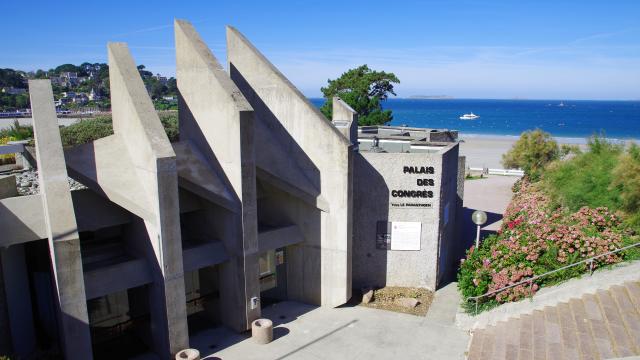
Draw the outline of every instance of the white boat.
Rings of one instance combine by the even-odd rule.
[[[472,113],[474,112],[472,112],[468,114],[465,114],[459,117],[459,119],[464,120],[473,120],[478,118],[481,117]]]

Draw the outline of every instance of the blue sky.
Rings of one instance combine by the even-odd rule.
[[[222,64],[226,60],[224,26],[230,24],[239,29],[287,76],[308,96],[318,96],[327,79],[336,77],[349,68],[365,63],[375,69],[394,72],[402,81],[396,88],[399,96],[446,94],[461,98],[640,99],[640,0],[527,1],[344,1],[185,1],[86,1],[6,1],[1,6],[3,14],[3,30],[0,36],[0,66],[26,70],[45,69],[64,63],[106,62],[106,41],[123,41],[128,43],[136,61],[154,72],[170,75],[175,73],[172,23],[174,18],[190,19]]]

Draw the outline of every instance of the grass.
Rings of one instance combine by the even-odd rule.
[[[481,180],[489,178],[487,177],[486,177],[481,174],[482,175],[476,175],[468,174],[465,176],[465,180]]]

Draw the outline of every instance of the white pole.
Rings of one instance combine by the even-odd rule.
[[[475,246],[477,250],[479,246],[480,230],[480,225],[477,225],[477,232]]]

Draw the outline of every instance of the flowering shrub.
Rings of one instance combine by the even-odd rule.
[[[625,230],[618,215],[604,207],[591,208],[583,207],[574,212],[562,207],[554,206],[548,197],[537,184],[532,184],[525,180],[520,180],[514,187],[514,196],[504,215],[502,228],[494,235],[490,236],[483,241],[478,249],[471,247],[462,263],[458,277],[459,287],[464,297],[478,296],[588,258],[640,241]],[[589,266],[584,264],[499,292],[481,299],[485,307],[505,302],[516,301],[531,295],[544,286],[568,279],[589,271]],[[594,269],[639,256],[640,251],[629,250],[596,259],[593,264]]]

